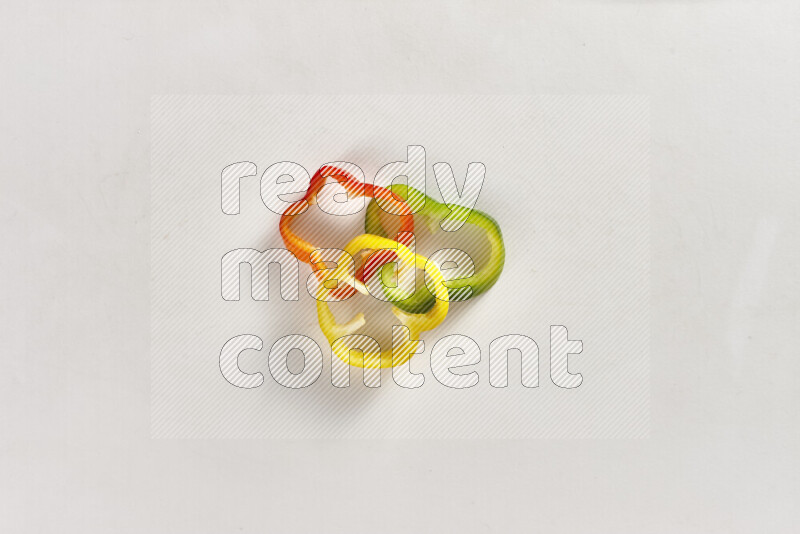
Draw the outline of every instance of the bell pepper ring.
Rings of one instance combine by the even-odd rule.
[[[307,190],[302,199],[294,202],[287,208],[281,217],[279,224],[279,230],[286,249],[293,253],[300,261],[310,264],[316,263],[316,259],[311,256],[317,248],[295,234],[292,229],[292,224],[298,215],[304,212],[308,205],[313,205],[317,203],[317,194],[327,183],[327,179],[333,177],[349,193],[357,197],[362,196],[373,199],[377,197],[395,207],[400,212],[405,214],[399,216],[402,233],[410,234],[413,240],[414,222],[410,209],[400,197],[389,190],[359,181],[349,171],[335,166],[324,165],[313,176]],[[384,255],[372,262],[372,269],[377,270],[394,259],[394,254],[388,250]],[[337,295],[344,300],[355,293],[355,289],[347,284],[342,284],[337,291]],[[356,271],[356,279],[363,280],[368,279],[374,273],[370,271],[364,272],[363,266]],[[402,244],[408,245],[408,241]]]
[[[400,183],[389,187],[393,193],[406,200],[407,204],[423,207],[415,214],[424,218],[432,233],[437,230],[438,222],[447,217],[465,217],[467,223],[478,227],[484,231],[490,245],[489,260],[471,276],[447,281],[446,286],[448,290],[447,297],[449,301],[463,301],[485,292],[497,282],[503,270],[505,257],[505,248],[501,230],[497,222],[489,215],[481,211],[453,208],[438,201],[413,188]],[[411,298],[394,303],[401,309],[412,313],[428,310],[433,304],[433,299],[440,298],[430,292],[430,283],[425,287],[420,287]],[[388,234],[381,221],[382,209],[374,199],[367,206],[365,222],[365,232],[387,238]],[[384,276],[384,265],[380,274]],[[386,217],[396,217],[387,213]]]
[[[401,243],[379,236],[364,234],[353,239],[345,248],[337,267],[329,277],[334,278],[343,274],[341,267],[347,263],[347,255],[352,256],[364,250],[370,250],[377,253],[387,249],[395,250],[398,260],[416,268],[423,269],[436,283],[434,290],[436,298],[431,308],[425,313],[410,313],[393,304],[392,312],[408,331],[410,341],[403,342],[399,348],[382,350],[378,353],[374,351],[355,350],[347,345],[346,339],[351,336],[355,338],[364,337],[355,333],[366,324],[364,314],[360,312],[344,324],[337,323],[330,308],[328,301],[321,298],[325,289],[325,284],[321,282],[317,302],[317,311],[320,328],[331,345],[333,354],[349,365],[362,368],[391,368],[407,362],[416,352],[418,334],[436,328],[446,317],[449,305],[444,277],[438,267],[426,258],[416,254]],[[370,294],[364,283],[356,279],[355,286],[359,293]]]

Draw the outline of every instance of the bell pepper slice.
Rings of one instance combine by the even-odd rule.
[[[489,260],[470,277],[447,281],[448,300],[466,300],[485,292],[495,284],[502,273],[505,257],[505,248],[501,230],[497,222],[486,213],[472,209],[465,222],[476,226],[484,231],[490,245]],[[432,232],[437,231],[439,222],[451,213],[451,208],[413,188],[402,184],[396,184],[390,187],[391,191],[407,201],[411,205],[424,205],[416,214],[425,220]],[[380,217],[396,217],[383,211],[374,199],[367,206],[365,222],[365,232],[386,238],[387,234]],[[435,296],[431,294],[427,287],[418,287],[413,296],[403,301],[393,302],[397,307],[410,312],[429,309]],[[471,287],[471,294],[465,298],[462,288]],[[381,275],[385,275],[382,267]]]
[[[279,224],[279,230],[286,249],[293,253],[301,262],[313,264],[312,254],[317,248],[294,233],[292,225],[298,215],[304,211],[307,203],[312,206],[317,203],[316,199],[318,192],[327,184],[327,178],[333,177],[344,187],[349,194],[371,198],[378,197],[396,207],[399,212],[406,214],[399,216],[402,231],[409,234],[413,240],[414,222],[410,209],[401,198],[387,189],[359,181],[348,171],[339,167],[327,165],[322,167],[313,175],[309,186],[303,198],[291,204],[282,215]],[[388,262],[393,261],[395,255],[388,251],[374,262],[371,269],[375,272]],[[337,295],[342,298],[347,298],[356,292],[354,288],[342,284],[338,290]],[[373,272],[363,272],[363,268],[359,268],[356,274],[356,279],[361,280],[369,279]],[[409,241],[402,244],[408,245]]]
[[[365,250],[378,251],[385,249],[395,249],[399,260],[420,269],[424,269],[436,283],[434,291],[436,298],[432,307],[425,313],[410,313],[392,305],[392,312],[409,331],[411,340],[417,339],[420,333],[437,327],[446,317],[449,305],[443,275],[437,266],[424,257],[416,254],[401,243],[379,236],[364,234],[353,239],[343,250],[352,256]],[[366,322],[364,314],[360,312],[344,324],[337,323],[327,301],[317,297],[317,311],[320,328],[331,345],[333,353],[341,360],[355,367],[380,368],[388,368],[402,364],[409,360],[415,352],[418,341],[403,343],[398,350],[384,349],[379,354],[358,352],[350,353],[350,349],[337,340],[356,333]],[[356,280],[356,288],[360,293],[368,294],[368,290],[362,281]],[[343,254],[338,265],[344,264],[347,257]],[[338,276],[338,269],[332,273],[331,278]],[[320,294],[322,293],[324,284],[320,284]]]

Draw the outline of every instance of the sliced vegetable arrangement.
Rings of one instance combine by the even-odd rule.
[[[413,188],[398,184],[386,189],[362,183],[345,169],[328,165],[315,173],[303,198],[291,204],[280,218],[280,232],[286,247],[302,261],[311,265],[319,282],[316,298],[318,320],[323,333],[330,343],[334,354],[343,361],[357,367],[388,368],[404,364],[416,351],[419,334],[437,327],[446,318],[451,302],[465,300],[485,292],[497,282],[504,266],[505,250],[501,231],[496,221],[484,212],[441,203]],[[317,195],[327,182],[332,177],[353,197],[365,197],[370,199],[366,209],[365,233],[349,242],[333,268],[327,268],[319,250],[292,231],[293,221],[310,206],[317,203]],[[417,208],[416,215],[434,231],[445,217],[451,222],[460,219],[481,229],[490,243],[489,259],[470,276],[447,281],[442,272],[443,265],[415,253],[414,225],[415,219],[409,206]],[[336,321],[328,303],[352,298],[357,293],[374,296],[391,304],[393,313],[410,335],[398,348],[381,350],[375,341],[358,333],[367,322],[361,311],[343,325]],[[391,218],[400,222],[396,240],[390,238],[381,217]],[[401,215],[389,215],[375,200],[380,200]],[[426,284],[416,284],[416,270],[424,271]],[[392,267],[396,265],[396,283],[392,284]],[[353,265],[358,260],[362,265]]]

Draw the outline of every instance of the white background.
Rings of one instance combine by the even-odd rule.
[[[798,360],[792,337],[798,323],[797,279],[798,123],[800,5],[796,2],[672,2],[366,3],[79,2],[6,2],[0,7],[2,98],[2,316],[0,395],[0,530],[7,532],[368,532],[502,532],[540,529],[549,532],[792,532],[798,519]],[[149,96],[168,93],[377,93],[648,94],[652,105],[651,439],[647,440],[411,441],[173,441],[149,439]]]

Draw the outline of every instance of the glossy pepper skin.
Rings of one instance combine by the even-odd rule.
[[[427,259],[412,252],[402,244],[379,236],[364,234],[352,240],[344,249],[346,253],[353,256],[365,250],[396,249],[398,260],[407,264],[412,264],[419,269],[424,269],[435,283],[436,298],[434,303],[426,313],[409,313],[393,305],[392,311],[402,325],[408,328],[411,340],[416,340],[421,332],[430,330],[438,326],[446,317],[449,305],[446,289],[443,285],[444,278],[438,267]],[[340,341],[343,337],[355,334],[365,323],[364,313],[358,313],[349,322],[342,324],[337,323],[327,301],[321,298],[325,285],[321,283],[317,300],[317,311],[320,328],[330,343],[334,354],[344,362],[356,367],[387,368],[403,364],[414,355],[418,342],[414,341],[401,344],[399,350],[385,349],[378,354],[363,353],[355,350],[347,356],[350,349]],[[356,288],[360,293],[369,294],[363,282],[356,280]],[[335,270],[331,278],[338,278],[342,273]],[[344,265],[345,254],[337,264]]]
[[[501,230],[496,221],[486,213],[473,209],[465,221],[482,229],[490,243],[490,255],[486,264],[478,268],[473,276],[446,282],[448,290],[448,299],[457,300],[465,300],[462,289],[472,287],[471,298],[485,292],[495,284],[502,273],[505,257],[505,248]],[[451,209],[445,204],[441,203],[417,190],[402,184],[395,184],[390,188],[392,192],[404,199],[411,205],[425,204],[415,215],[423,218],[431,230],[435,230],[439,222],[451,213]],[[435,299],[426,286],[418,287],[414,295],[406,300],[394,302],[395,306],[410,313],[418,313],[426,311],[432,307]],[[366,210],[365,231],[370,234],[386,237],[387,233],[381,221],[382,216],[395,217],[384,212],[374,199],[369,202]],[[381,269],[381,276],[385,275],[385,270]]]
[[[394,207],[397,211],[405,214],[399,216],[402,231],[411,235],[413,240],[414,222],[410,209],[402,198],[386,189],[363,183],[358,180],[348,171],[338,167],[326,165],[322,167],[313,175],[308,189],[303,198],[291,204],[281,216],[279,224],[279,230],[286,249],[293,253],[299,260],[305,263],[312,264],[311,254],[318,248],[295,234],[291,227],[296,219],[306,208],[306,202],[310,205],[316,204],[316,195],[326,183],[326,179],[332,177],[352,195],[368,197],[373,199],[377,196]],[[374,263],[375,267],[365,274],[360,268],[356,275],[357,279],[362,281],[368,278],[385,264],[394,260],[394,254],[388,251]],[[355,288],[343,286],[338,292],[341,297],[346,298],[355,292]],[[411,242],[404,242],[405,246]]]

